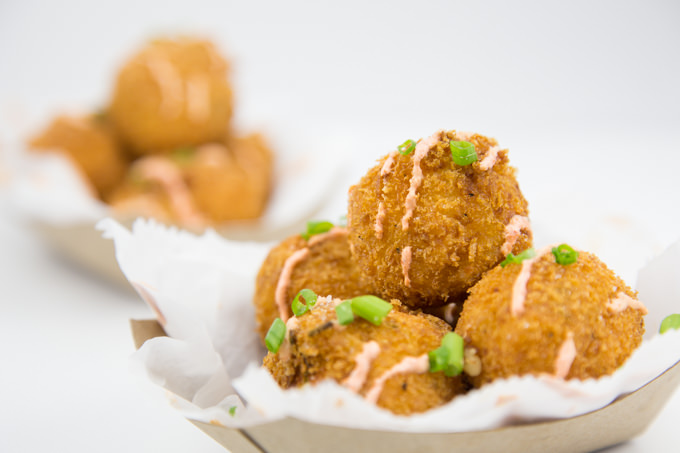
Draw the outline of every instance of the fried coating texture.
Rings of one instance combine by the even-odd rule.
[[[228,139],[226,147],[221,145],[206,145],[200,148],[195,158],[188,162],[185,169],[186,179],[198,209],[214,223],[218,223],[232,220],[253,219],[261,216],[265,208],[272,189],[272,153],[260,134],[252,134],[244,137],[233,137]]]
[[[370,364],[370,369],[358,393],[365,397],[377,379],[404,358],[420,356],[440,346],[441,338],[451,329],[446,323],[434,317],[420,313],[410,313],[402,310],[398,301],[393,301],[394,308],[379,327],[359,318],[347,326],[336,325],[335,302],[320,300],[312,311],[294,319],[288,325],[296,324],[287,335],[287,339],[277,354],[268,353],[264,360],[264,365],[283,388],[298,387],[308,383],[314,384],[324,379],[332,379],[342,384],[357,365],[356,357],[361,353],[365,344],[371,341],[377,342],[380,348],[379,353]],[[433,372],[396,374],[385,381],[384,387],[377,400],[377,405],[396,414],[405,415],[426,411],[443,404],[465,391],[461,376],[447,377],[441,372]]]
[[[413,175],[416,152],[406,156],[394,152],[382,158],[349,192],[348,226],[352,253],[364,277],[374,283],[373,292],[385,298],[396,298],[411,307],[438,306],[463,300],[468,289],[481,278],[482,274],[504,259],[501,249],[506,239],[505,228],[514,216],[528,216],[528,207],[515,178],[515,169],[508,165],[507,150],[499,150],[496,161],[490,169],[482,170],[481,162],[497,144],[495,140],[479,135],[450,131],[441,133],[436,143],[419,163],[424,177],[416,192],[415,207],[406,230],[403,225],[407,199]],[[449,141],[464,140],[473,143],[480,160],[470,165],[462,166],[453,163]],[[512,249],[515,254],[531,246],[531,232],[525,229],[521,231]],[[410,264],[404,265],[406,252],[410,252]],[[388,159],[394,163],[386,165]]]
[[[217,52],[212,43],[194,38],[183,37],[175,39],[161,39],[153,41],[130,59],[121,69],[115,82],[110,109],[111,116],[117,130],[127,144],[138,154],[160,153],[184,146],[194,146],[213,141],[219,141],[226,131],[232,115],[232,91],[227,79],[228,64]]]
[[[524,264],[510,264],[505,267],[498,266],[489,272],[471,289],[455,331],[465,339],[466,350],[472,348],[481,360],[481,374],[470,377],[473,386],[479,387],[498,378],[528,374],[556,374],[559,351],[572,334],[576,352],[566,378],[588,379],[610,374],[615,371],[641,342],[644,331],[643,309],[628,307],[619,313],[606,306],[622,294],[636,299],[636,293],[592,254],[580,251],[577,263],[566,265],[556,264],[553,254],[548,251],[533,263],[530,269],[530,277],[526,285],[526,296],[521,313],[512,314],[513,287]]]
[[[296,252],[306,248],[310,251],[293,269],[284,294],[286,318],[292,316],[290,304],[300,290],[307,288],[320,295],[330,295],[345,299],[369,293],[368,285],[362,280],[350,254],[346,231],[339,228],[332,233],[312,236],[308,242],[299,235],[291,236],[272,249],[264,261],[256,278],[256,286],[253,302],[255,306],[257,329],[262,341],[273,321],[281,315],[276,302],[276,291],[286,261]]]
[[[103,199],[122,179],[127,167],[127,162],[121,149],[110,127],[103,118],[92,115],[83,117],[61,116],[56,117],[45,130],[31,140],[29,146],[35,150],[60,151],[66,154],[84,174],[87,180],[96,190],[98,196]]]

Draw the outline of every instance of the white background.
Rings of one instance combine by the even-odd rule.
[[[330,217],[342,213],[346,189],[378,157],[406,139],[427,136],[439,128],[473,130],[495,137],[509,150],[537,230],[536,241],[570,240],[580,247],[595,251],[634,286],[636,269],[680,236],[677,201],[680,185],[680,3],[673,1],[474,2],[244,1],[34,1],[0,0],[0,144],[16,143],[57,112],[85,110],[105,105],[117,67],[145,40],[166,33],[198,33],[214,39],[232,63],[232,79],[237,95],[237,120],[241,125],[287,129],[321,154],[341,143],[348,162],[334,197],[323,212]],[[3,204],[0,211],[0,451],[223,451],[219,446],[155,398],[127,371],[127,359],[133,348],[126,320],[151,316],[147,309],[129,289],[110,284],[53,252]],[[677,393],[645,435],[612,450],[618,452],[666,451],[675,434],[674,420],[680,417],[680,397]]]

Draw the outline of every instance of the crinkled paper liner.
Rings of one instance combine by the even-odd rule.
[[[679,309],[675,301],[680,300],[680,272],[676,264],[680,261],[680,242],[674,245],[643,268],[639,274],[638,289],[649,310],[646,339],[623,366],[611,376],[586,381],[528,377],[500,380],[456,398],[447,404],[422,414],[407,417],[397,416],[368,402],[332,381],[284,391],[260,365],[265,352],[260,345],[255,331],[254,310],[251,303],[255,276],[271,245],[227,241],[209,230],[201,237],[138,219],[130,232],[112,219],[104,219],[98,226],[105,236],[115,241],[117,259],[125,275],[140,295],[156,312],[168,336],[149,339],[132,357],[133,366],[166,390],[173,404],[189,419],[231,427],[242,428],[290,417],[314,423],[354,428],[409,432],[458,432],[492,429],[522,422],[571,417],[602,408],[620,396],[635,391],[668,369],[680,359],[680,330],[656,335],[660,319]],[[229,415],[235,405],[235,415]]]

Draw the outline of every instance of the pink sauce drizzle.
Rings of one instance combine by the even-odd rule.
[[[631,308],[641,310],[643,315],[647,315],[648,311],[644,304],[640,301],[633,298],[622,292],[618,294],[616,298],[608,303],[607,306],[608,309],[615,313],[619,313],[625,310],[630,307]]]
[[[561,379],[565,379],[568,374],[577,354],[576,347],[573,338],[573,333],[568,331],[566,338],[560,347],[557,358],[556,358],[554,367],[555,369],[554,376]]]
[[[490,148],[488,150],[483,160],[481,161],[479,166],[481,170],[485,171],[490,169],[496,163],[499,151],[501,150],[500,147],[494,145]]]
[[[374,229],[377,239],[382,239],[383,235],[383,223],[386,216],[386,209],[384,203],[379,201],[378,213],[377,213],[374,225]]]
[[[411,263],[412,257],[412,251],[411,246],[406,246],[402,251],[401,258],[401,262],[402,270],[404,278],[404,285],[407,287],[411,287],[411,282],[409,276],[409,271]]]
[[[289,286],[292,273],[296,265],[307,257],[309,253],[309,248],[304,248],[294,252],[285,262],[277,283],[275,294],[275,299],[279,312],[280,318],[285,322],[289,319],[288,310],[288,306],[286,298],[286,294]]]
[[[347,229],[343,227],[333,227],[328,232],[312,236],[308,241],[308,246],[311,247],[317,244],[327,240],[341,236],[346,236],[348,233]]]
[[[161,102],[159,108],[161,114],[167,118],[175,118],[181,114],[183,97],[182,81],[180,76],[171,63],[160,57],[156,56],[151,56],[147,58],[146,65],[159,88]]]
[[[476,134],[472,132],[461,131],[457,131],[456,130],[455,135],[458,141],[469,141],[470,138]]]
[[[428,354],[424,354],[416,357],[406,357],[392,367],[375,380],[372,387],[367,393],[365,397],[366,400],[375,404],[377,402],[382,391],[385,383],[390,378],[399,374],[413,373],[415,374],[428,372],[429,368],[429,359]]]
[[[143,178],[158,182],[163,188],[169,197],[172,208],[178,219],[184,224],[194,226],[199,226],[204,223],[204,219],[195,207],[190,191],[185,182],[179,168],[170,160],[164,157],[158,156],[150,156],[138,160],[135,164],[135,168]]]
[[[377,357],[381,351],[380,345],[376,341],[371,341],[364,344],[362,351],[355,358],[356,365],[349,376],[341,384],[357,394],[363,386],[369,373],[371,364]]]
[[[211,110],[210,99],[210,86],[209,81],[205,75],[195,75],[186,80],[187,106],[187,113],[190,121],[194,123],[203,123],[209,119]]]
[[[544,255],[550,251],[552,247],[547,247],[538,251],[535,257],[522,261],[522,268],[513,285],[511,305],[511,312],[513,316],[517,316],[523,313],[524,309],[524,302],[526,297],[527,291],[526,287],[531,275],[531,269],[534,263]]]
[[[213,144],[208,144],[198,147],[193,158],[200,164],[207,166],[217,167],[228,164],[230,160],[229,152],[225,146],[220,144],[212,143]]]
[[[504,233],[505,237],[505,241],[501,248],[501,252],[504,256],[509,254],[514,246],[519,237],[522,230],[529,232],[531,232],[531,225],[528,217],[519,215],[515,215],[505,227]]]
[[[405,211],[402,220],[402,230],[405,231],[409,229],[409,221],[412,216],[417,202],[416,193],[423,180],[423,174],[420,165],[421,160],[426,156],[430,149],[438,143],[441,137],[442,130],[436,132],[431,136],[426,139],[420,140],[416,146],[413,159],[413,163],[412,176],[410,180],[410,185],[405,202]]]
[[[384,177],[392,172],[395,159],[398,152],[397,151],[393,151],[389,153],[387,158],[383,164],[381,168],[380,175],[382,177]]]

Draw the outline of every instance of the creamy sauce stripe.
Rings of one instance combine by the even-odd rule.
[[[405,231],[409,229],[409,221],[413,215],[414,210],[417,202],[417,191],[423,180],[423,173],[420,164],[421,160],[428,154],[429,150],[439,142],[443,131],[436,132],[431,136],[418,142],[415,149],[413,160],[412,176],[410,180],[410,185],[405,202],[405,211],[402,220],[402,230]]]
[[[613,312],[618,313],[622,312],[628,308],[636,309],[641,311],[643,315],[647,315],[648,311],[644,304],[640,301],[629,296],[622,292],[617,295],[615,299],[607,303],[607,308]]]
[[[210,117],[211,110],[210,95],[210,84],[208,79],[205,75],[197,74],[190,77],[186,80],[187,106],[187,114],[190,121],[194,123],[205,123]]]
[[[385,382],[390,378],[399,374],[419,374],[429,371],[429,358],[427,353],[420,356],[414,357],[410,356],[406,357],[389,369],[374,381],[373,385],[367,393],[365,397],[366,400],[375,404],[378,400],[383,389]]]
[[[566,338],[560,347],[554,366],[554,376],[561,379],[565,379],[567,376],[576,357],[577,353],[576,347],[574,341],[572,332],[568,332]]]
[[[196,208],[190,191],[183,178],[181,170],[170,159],[159,156],[150,156],[138,160],[135,164],[135,170],[138,171],[141,177],[147,179],[158,182],[161,185],[168,196],[173,211],[178,219],[188,225],[196,226],[200,225],[205,221]]]
[[[279,310],[279,317],[285,322],[289,319],[287,299],[286,295],[289,287],[292,274],[296,265],[307,257],[309,253],[309,248],[303,248],[296,251],[290,256],[286,260],[278,280],[275,292],[275,298],[276,304]]]
[[[519,215],[514,215],[504,229],[505,241],[501,248],[501,252],[504,256],[509,254],[512,250],[520,235],[522,230],[524,230],[531,234],[531,225],[528,217]]]
[[[360,391],[364,384],[369,373],[372,362],[377,358],[381,351],[380,345],[375,341],[371,341],[364,344],[362,351],[355,358],[356,365],[349,376],[341,384],[357,394]]]
[[[377,239],[382,239],[383,233],[383,223],[386,216],[386,209],[384,203],[379,201],[378,211],[374,225],[374,229]]]
[[[161,115],[170,119],[176,118],[180,115],[182,110],[183,94],[182,80],[180,75],[170,63],[161,57],[154,55],[149,55],[146,60],[146,65],[152,77],[155,81],[159,88],[160,101],[159,110]]]
[[[511,312],[513,316],[517,316],[523,313],[524,309],[524,303],[527,293],[527,284],[531,275],[531,270],[534,263],[551,250],[551,247],[545,247],[537,252],[535,257],[522,261],[521,265],[521,269],[513,285],[512,291],[511,308]]]
[[[488,170],[492,168],[496,162],[498,157],[498,153],[502,149],[498,146],[495,145],[488,149],[484,158],[479,165],[480,169],[484,171]]]
[[[306,259],[310,252],[310,247],[329,239],[349,234],[345,227],[333,227],[330,231],[320,234],[312,236],[308,242],[308,247],[300,249],[292,253],[285,261],[277,282],[275,293],[275,301],[278,308],[281,319],[285,322],[289,317],[288,302],[286,297],[290,284],[292,274],[296,266],[305,259]],[[321,299],[319,297],[317,304]]]

